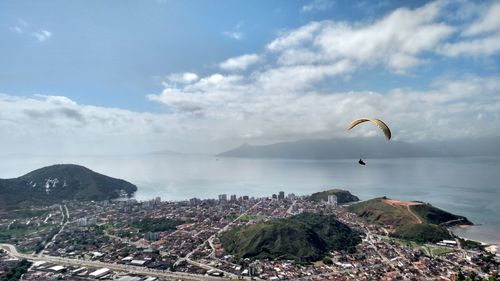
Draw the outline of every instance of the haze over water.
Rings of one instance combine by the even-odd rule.
[[[359,166],[356,159],[348,159],[324,161],[306,160],[219,158],[211,156],[82,156],[64,157],[42,156],[4,157],[0,165],[0,178],[16,177],[38,168],[57,163],[71,163],[83,165],[97,172],[129,181],[138,185],[137,200],[145,200],[159,196],[164,200],[185,200],[193,197],[204,198],[215,198],[221,193],[254,196],[268,196],[279,191],[304,195],[334,187],[346,189],[364,200],[382,196],[405,200],[420,200],[456,214],[463,215],[477,225],[454,231],[461,236],[490,243],[500,244],[500,177],[500,157],[482,158],[441,158],[367,159],[367,166]]]

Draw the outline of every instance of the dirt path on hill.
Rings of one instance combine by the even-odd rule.
[[[408,205],[406,206],[409,213],[416,219],[418,224],[422,224],[423,223],[419,216],[412,211],[410,207],[410,205]]]
[[[419,202],[414,202],[404,201],[385,199],[387,200],[383,200],[383,202],[392,206],[399,209],[406,210],[414,219],[413,221],[417,224],[422,224],[423,222],[420,217],[411,210],[410,206],[415,205],[420,205],[423,203]]]

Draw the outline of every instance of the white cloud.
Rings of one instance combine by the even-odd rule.
[[[36,37],[38,41],[43,42],[51,38],[52,34],[50,31],[42,29],[43,30],[37,31],[39,32],[34,32],[32,33],[34,37]]]
[[[468,36],[472,36],[484,33],[491,32],[498,32],[500,29],[500,2],[494,2],[486,12],[482,18],[472,23],[463,33],[463,35]]]
[[[243,32],[239,31],[226,31],[222,32],[222,34],[229,38],[237,40],[241,40],[244,39],[245,35]]]
[[[239,21],[231,30],[227,31],[223,31],[222,34],[223,35],[229,38],[236,40],[241,40],[245,38],[245,33],[241,30],[244,24],[244,21]]]
[[[400,72],[424,62],[419,56],[432,51],[442,42],[454,32],[454,27],[438,21],[440,13],[443,6],[442,2],[434,2],[413,10],[405,8],[399,8],[383,18],[372,23],[366,24],[325,21],[321,22],[313,22],[283,34],[269,44],[268,49],[280,54],[279,62],[286,65],[299,64],[323,63],[345,59],[349,59],[356,63],[361,63],[370,65],[381,64],[395,71]]]
[[[498,134],[500,126],[500,100],[497,95],[500,90],[500,77],[467,77],[456,80],[437,79],[427,90],[395,89],[381,93],[368,91],[352,92],[340,92],[324,89],[318,93],[318,84],[332,78],[348,78],[362,67],[380,65],[399,74],[424,63],[433,63],[427,54],[438,54],[452,35],[466,28],[441,21],[446,2],[438,1],[413,10],[403,8],[397,9],[382,18],[369,23],[351,23],[327,21],[310,23],[282,33],[267,45],[266,52],[253,58],[266,56],[266,61],[247,75],[224,75],[216,73],[179,87],[166,86],[161,93],[148,95],[149,99],[163,104],[178,115],[191,119],[193,123],[202,122],[210,127],[212,138],[262,142],[284,141],[304,138],[345,136],[345,126],[350,120],[360,116],[377,116],[391,123],[392,127],[401,132],[396,138],[411,141],[421,139],[466,137],[475,134],[479,136]],[[224,69],[238,70],[248,68],[248,55],[227,60],[218,65]],[[359,130],[358,134],[369,135],[374,132]]]
[[[183,72],[185,73],[176,73],[170,74],[167,78],[170,82],[179,83],[191,83],[199,79],[198,75],[195,73],[187,72]]]
[[[474,55],[472,56],[481,55],[490,55],[498,53],[500,50],[500,32],[492,36],[470,40],[460,41],[456,43],[446,43],[440,48],[440,52],[444,55],[448,56],[453,57],[461,55]]]
[[[326,10],[330,8],[334,5],[334,1],[332,0],[312,0],[309,4],[303,5],[301,9],[301,12],[314,12]]]
[[[480,18],[470,24],[462,33],[462,38],[461,38],[455,42],[444,43],[439,49],[440,53],[446,56],[454,57],[462,55],[478,56],[481,55],[492,55],[500,52],[500,2],[495,2],[489,7],[488,7]]]
[[[150,99],[163,103],[180,115],[189,117],[194,124],[200,122],[211,127],[213,137],[221,139],[231,138],[246,141],[269,142],[321,137],[345,137],[345,125],[358,116],[377,116],[389,122],[396,133],[396,139],[409,141],[493,135],[498,134],[500,127],[500,100],[497,95],[500,90],[500,77],[481,78],[471,77],[458,80],[437,80],[428,90],[396,89],[384,93],[370,92],[334,92],[320,93],[302,87],[288,86],[296,77],[284,80],[287,75],[263,73],[250,80],[242,77],[219,76],[216,83],[184,87],[179,89],[165,89],[160,95],[149,95]],[[368,135],[374,132],[361,130],[354,134]],[[308,85],[311,81],[304,81],[302,85]],[[203,79],[212,80],[212,76]],[[483,118],[477,119],[479,113]],[[321,76],[314,74],[315,79]]]
[[[260,61],[261,59],[259,55],[255,54],[246,54],[241,56],[230,58],[220,63],[219,66],[222,69],[232,71],[244,70],[248,68],[250,66]]]
[[[23,33],[23,31],[21,27],[17,26],[12,26],[14,27],[10,27],[10,30],[20,34],[21,33]]]
[[[361,67],[381,66],[398,73],[404,72],[430,60],[427,54],[454,56],[465,54],[495,54],[500,47],[487,12],[482,17],[467,25],[452,25],[442,19],[444,2],[434,2],[417,9],[398,9],[379,19],[369,22],[350,23],[329,21],[315,22],[282,33],[269,43],[263,54],[250,54],[227,59],[218,65],[230,73],[214,73],[201,76],[191,72],[174,73],[165,78],[164,89],[158,93],[147,95],[148,100],[164,105],[169,109],[167,113],[143,113],[120,109],[78,104],[69,98],[60,96],[37,96],[33,99],[0,95],[0,128],[3,132],[1,151],[28,150],[93,152],[134,152],[166,149],[190,151],[197,150],[216,152],[247,141],[264,143],[323,137],[346,137],[345,127],[351,120],[360,116],[376,116],[391,124],[396,139],[412,141],[419,140],[498,135],[500,131],[500,77],[463,77],[459,79],[438,79],[426,89],[396,88],[382,92],[370,91],[342,91],[335,90],[334,81],[354,76]],[[367,136],[374,133],[367,126],[349,134]],[[246,75],[231,71],[247,70],[254,65]],[[233,31],[239,31],[240,26],[236,26]]]
[[[23,33],[24,33],[25,29],[27,29],[29,27],[29,23],[22,19],[23,18],[18,18],[17,21],[16,25],[13,26],[9,28],[12,31],[20,34]]]

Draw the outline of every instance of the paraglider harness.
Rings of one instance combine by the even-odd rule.
[[[360,158],[358,162],[360,165],[366,165],[366,163]]]

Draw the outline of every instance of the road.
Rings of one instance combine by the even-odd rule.
[[[213,243],[213,241],[217,235],[223,232],[228,230],[230,226],[234,224],[244,216],[248,214],[251,210],[260,205],[261,201],[259,201],[231,222],[225,226],[216,233],[211,236],[192,251],[187,254],[185,258],[181,258],[176,261],[175,265],[179,264],[180,262],[185,261],[191,264],[207,269],[222,272],[227,276],[238,280],[239,276],[230,272],[225,271],[218,268],[197,262],[189,258],[194,254],[194,253],[203,247],[207,241],[212,249],[212,253],[209,256],[215,259],[215,249]]]
[[[8,244],[0,244],[0,248],[4,249],[12,256],[21,259],[26,259],[32,261],[44,261],[52,263],[79,267],[100,268],[108,268],[114,271],[124,272],[134,274],[165,278],[180,279],[188,281],[203,280],[216,281],[227,280],[227,278],[221,278],[178,272],[171,272],[125,265],[119,264],[107,263],[96,261],[90,261],[57,257],[44,255],[40,256],[35,256],[19,253],[14,245]]]
[[[66,210],[66,216],[62,206],[63,205],[60,205],[60,209],[62,217],[60,225],[61,225],[61,227],[57,233],[51,238],[40,252],[38,255],[40,257],[42,256],[43,252],[44,251],[55,241],[57,237],[64,229],[67,223],[69,223],[69,212],[65,204],[64,206]]]

